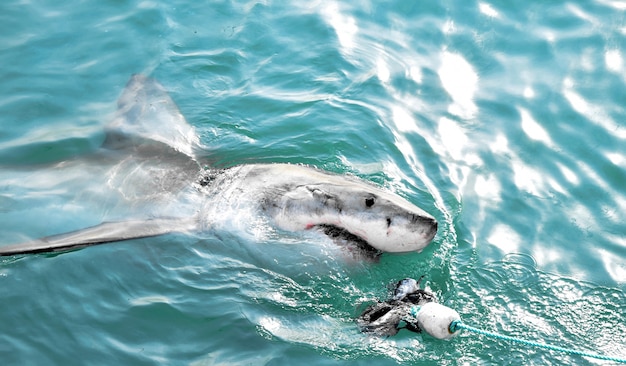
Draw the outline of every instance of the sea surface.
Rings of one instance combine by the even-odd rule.
[[[596,365],[604,362],[532,348],[466,332],[447,342],[404,330],[389,339],[363,336],[353,321],[365,304],[388,297],[388,285],[406,277],[420,278],[448,306],[458,311],[465,323],[485,330],[585,351],[626,358],[626,18],[626,2],[614,0],[578,1],[242,1],[2,0],[0,12],[0,246],[93,225],[111,218],[98,202],[87,202],[101,189],[96,156],[105,137],[104,127],[114,117],[117,99],[131,75],[141,73],[160,80],[198,133],[206,159],[217,166],[264,162],[300,163],[369,180],[427,210],[439,220],[439,233],[423,253],[383,256],[377,264],[346,259],[326,238],[311,233],[251,238],[232,229],[169,235],[82,249],[63,254],[7,257],[0,258],[0,364],[5,365],[434,365]],[[55,167],[85,161],[75,176]]]

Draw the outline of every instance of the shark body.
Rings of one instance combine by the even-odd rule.
[[[251,164],[222,169],[205,168],[195,154],[201,148],[195,130],[189,125],[165,90],[156,80],[140,75],[134,75],[119,98],[117,116],[107,127],[107,136],[102,148],[105,153],[90,159],[76,159],[55,164],[54,170],[61,174],[66,170],[72,174],[97,176],[102,185],[106,185],[109,196],[93,195],[131,215],[83,229],[14,245],[0,246],[0,256],[70,250],[87,246],[186,231],[207,230],[225,220],[237,220],[242,223],[260,222],[288,231],[318,230],[332,237],[350,241],[376,252],[403,252],[420,251],[430,243],[436,233],[438,223],[431,215],[404,199],[360,179],[330,173],[306,166],[287,164]]]

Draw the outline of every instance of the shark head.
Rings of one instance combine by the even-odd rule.
[[[379,251],[400,253],[404,252],[421,251],[431,242],[437,232],[437,221],[428,213],[404,199],[370,184],[351,177],[340,176],[301,166],[287,166],[279,164],[273,166],[276,175],[291,176],[291,181],[303,183],[280,189],[280,194],[273,194],[271,199],[266,199],[266,208],[278,227],[292,231],[321,228],[328,234],[346,233],[353,238],[360,240]]]

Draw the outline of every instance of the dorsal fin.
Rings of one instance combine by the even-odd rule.
[[[193,127],[189,125],[177,106],[160,83],[154,79],[138,74],[132,76],[118,100],[118,108],[115,119],[107,126],[107,137],[103,146],[112,149],[121,149],[131,146],[136,146],[139,141],[156,141],[164,144],[194,159],[194,150],[200,143]]]

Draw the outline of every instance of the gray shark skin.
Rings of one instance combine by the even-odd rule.
[[[166,91],[156,80],[135,74],[130,80],[118,101],[118,111],[114,120],[106,127],[107,137],[98,156],[61,162],[53,168],[59,174],[90,175],[108,190],[92,200],[99,199],[129,216],[84,229],[19,244],[0,247],[0,255],[10,255],[62,251],[100,244],[154,236],[175,232],[202,231],[221,226],[242,227],[265,224],[284,231],[300,231],[316,229],[332,237],[355,242],[376,252],[419,252],[430,243],[437,231],[437,222],[430,214],[400,197],[354,177],[337,175],[306,166],[287,164],[257,164],[241,165],[226,169],[205,169],[194,152],[201,150],[199,139]]]

